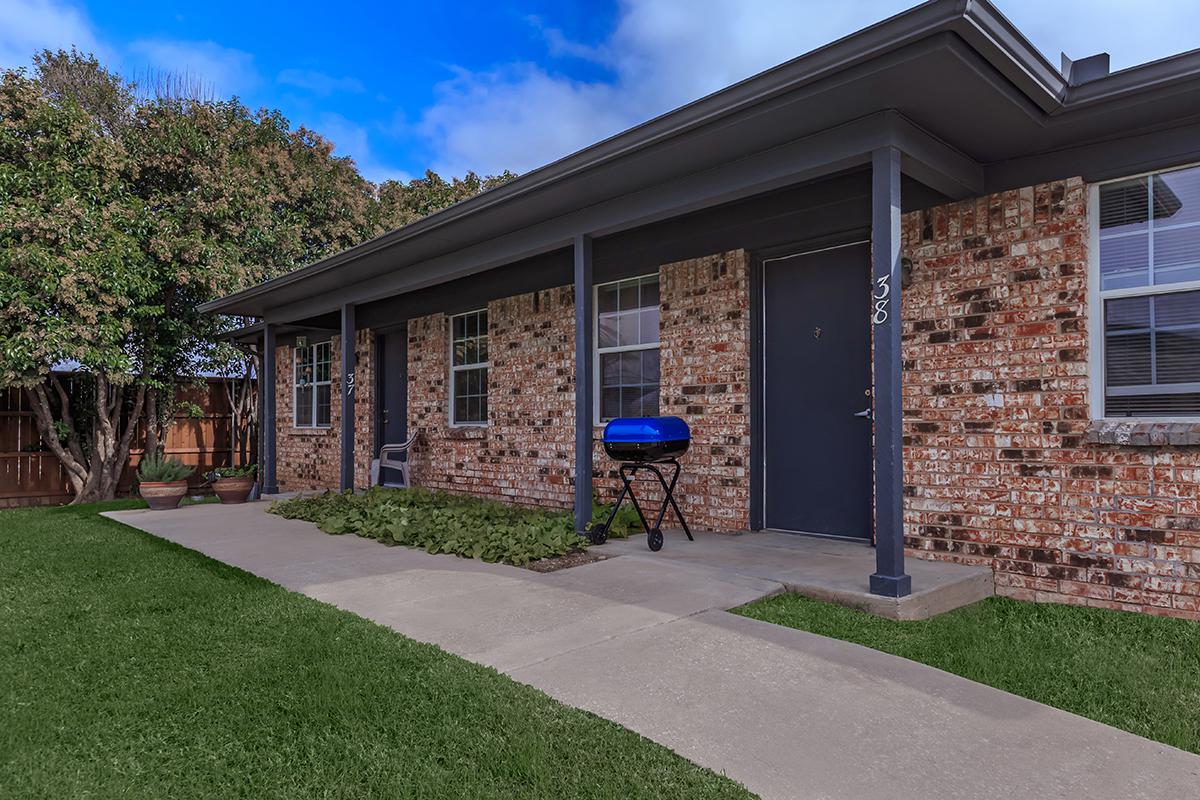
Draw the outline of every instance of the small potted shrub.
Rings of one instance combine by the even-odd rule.
[[[177,459],[151,455],[143,458],[138,468],[139,493],[152,510],[164,510],[176,508],[188,491],[187,478],[193,473],[193,468],[184,464]]]
[[[245,503],[253,487],[256,470],[256,465],[251,464],[240,467],[221,467],[214,470],[211,474],[213,490],[223,504],[232,504]]]

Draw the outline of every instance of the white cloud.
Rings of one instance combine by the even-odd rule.
[[[335,93],[362,93],[364,89],[363,83],[352,77],[335,78],[319,71],[303,69],[285,69],[280,72],[276,79],[278,83],[299,88],[321,97],[325,97]]]
[[[754,0],[622,0],[615,30],[599,44],[572,42],[547,19],[532,17],[529,23],[542,33],[550,57],[589,60],[606,70],[606,78],[578,82],[543,66],[517,62],[477,72],[459,70],[437,90],[438,97],[416,128],[434,152],[434,168],[443,173],[525,171],[549,162],[635,124],[838,39],[916,4],[910,0]],[[1077,58],[1109,49],[1115,70],[1193,48],[1200,10],[1197,0],[1156,0],[1150,15],[1143,0],[999,0],[1001,8],[1057,66],[1060,49]]]
[[[410,173],[387,165],[377,160],[372,150],[368,130],[363,126],[335,113],[328,113],[320,116],[312,128],[333,143],[335,156],[348,156],[353,159],[360,173],[369,180],[378,183],[388,180],[407,181],[412,177]]]
[[[132,63],[130,73],[135,79],[148,70],[152,81],[157,73],[164,73],[199,82],[217,97],[244,95],[260,85],[261,79],[254,66],[253,55],[244,51],[223,46],[211,41],[191,41],[156,38],[136,40],[128,45],[128,61]]]
[[[0,0],[0,68],[10,68],[28,65],[33,55],[43,49],[69,49],[72,45],[85,52],[92,52],[101,57],[108,55],[107,49],[100,44],[85,13],[71,4],[49,0]]]

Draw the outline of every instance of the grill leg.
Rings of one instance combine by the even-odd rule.
[[[623,465],[620,469],[623,481],[631,499],[632,504],[647,534],[651,534],[651,528],[642,510],[634,492],[633,485],[633,481],[642,465]],[[627,467],[628,468],[628,476],[626,472]]]
[[[647,466],[657,477],[665,492],[664,498],[660,509],[655,527],[660,528],[664,520],[668,507],[673,508],[689,540],[694,542],[694,538],[686,521],[673,495],[681,470],[681,466],[676,459],[671,459],[668,463],[674,467],[674,472],[669,484],[659,467],[653,466]]]

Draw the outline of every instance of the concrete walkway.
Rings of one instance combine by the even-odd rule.
[[[739,617],[723,611],[779,590],[773,581],[636,552],[548,575],[381,544],[351,536],[326,536],[308,524],[265,515],[263,503],[240,506],[201,505],[168,512],[113,512],[112,517],[477,662],[490,665],[571,705],[596,712],[744,784],[765,798],[943,798],[959,800],[990,798],[1195,798],[1200,782],[1199,757],[924,666],[855,645]],[[667,547],[687,546],[672,538]]]

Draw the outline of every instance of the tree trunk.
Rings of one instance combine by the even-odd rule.
[[[87,436],[89,446],[86,451],[76,426],[70,397],[56,376],[51,376],[46,383],[25,388],[39,433],[50,450],[64,466],[73,494],[71,505],[114,499],[128,457],[133,437],[143,410],[146,387],[140,383],[136,388],[129,415],[124,414],[126,391],[123,386],[113,386],[104,373],[96,373],[94,386],[95,416]],[[54,391],[57,401],[52,400],[47,385]]]
[[[158,456],[160,447],[161,437],[158,403],[159,399],[159,390],[155,388],[146,390],[144,421],[146,434],[143,453],[143,457]]]

